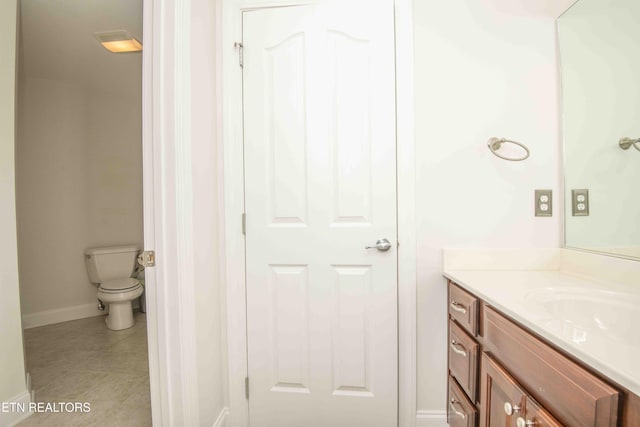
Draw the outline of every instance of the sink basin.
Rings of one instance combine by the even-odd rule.
[[[576,343],[581,343],[594,336],[605,337],[616,341],[640,338],[640,331],[637,326],[640,315],[640,294],[592,289],[572,288],[546,288],[530,292],[527,296],[527,302],[541,314],[545,315],[547,326],[557,330]]]

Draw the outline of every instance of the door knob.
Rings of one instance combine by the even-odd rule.
[[[391,247],[392,246],[388,239],[385,238],[377,240],[375,246],[366,246],[365,249],[374,249],[374,248],[380,251],[388,251]]]

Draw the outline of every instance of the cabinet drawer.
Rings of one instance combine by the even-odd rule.
[[[477,377],[479,346],[478,343],[454,322],[449,320],[449,369],[450,373],[458,382],[472,402],[476,402],[477,384]]]
[[[477,298],[450,282],[449,283],[449,298],[448,311],[451,318],[455,320],[468,332],[473,336],[477,336],[478,328],[478,307],[479,303]]]
[[[452,377],[449,377],[448,400],[448,422],[450,427],[476,427],[477,410],[473,404],[468,399],[465,394]]]
[[[492,309],[485,306],[484,319],[484,351],[489,350],[531,395],[557,418],[562,424],[574,427],[612,427],[617,425],[619,404],[619,392],[603,381],[539,339],[530,334]]]

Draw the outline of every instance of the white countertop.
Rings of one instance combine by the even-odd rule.
[[[560,269],[538,270],[513,270],[451,269],[445,261],[444,275],[514,320],[575,357],[621,386],[640,396],[640,282],[635,286],[628,283],[611,282],[581,276]]]

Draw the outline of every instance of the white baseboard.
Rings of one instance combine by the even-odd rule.
[[[106,314],[106,311],[100,311],[97,307],[97,300],[93,303],[59,309],[43,311],[25,315],[22,316],[23,329],[27,329],[52,324],[58,323]]]
[[[417,411],[416,420],[416,427],[448,427],[447,420],[447,413],[444,411],[436,411],[423,410]]]
[[[213,427],[226,427],[227,423],[226,422],[227,416],[229,412],[229,408],[228,407],[224,407],[221,411],[214,424]]]
[[[32,383],[31,376],[29,372],[27,372],[26,375],[26,380],[27,392],[29,393],[31,401],[34,402],[35,400],[35,391],[32,387]]]
[[[26,390],[9,400],[3,401],[0,404],[7,405],[9,410],[5,413],[1,407],[0,410],[0,426],[12,427],[25,419],[31,415],[29,411],[29,405],[31,401],[30,391]],[[23,406],[24,411],[19,409]]]

